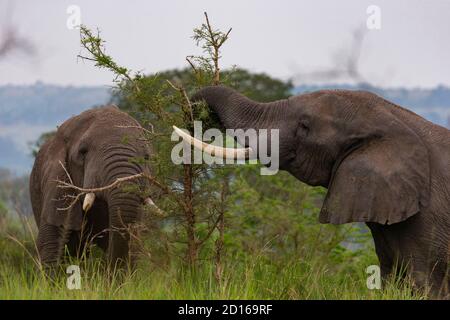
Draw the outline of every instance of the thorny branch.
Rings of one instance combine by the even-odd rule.
[[[220,54],[220,50],[222,46],[227,40],[232,29],[231,28],[225,33],[218,30],[214,30],[210,23],[209,18],[206,12],[204,12],[206,23],[203,23],[201,27],[194,30],[194,34],[193,38],[198,44],[203,43],[202,47],[204,51],[208,55],[207,57],[189,56],[186,59],[193,69],[196,75],[198,74],[197,69],[189,58],[191,58],[197,61],[200,65],[202,67],[212,71],[213,75],[212,83],[217,86],[220,82],[220,72],[219,61],[221,57]]]
[[[206,232],[206,236],[199,238],[197,223],[202,220],[202,213],[198,212],[194,199],[196,194],[195,183],[196,171],[204,170],[189,164],[184,164],[183,181],[172,184],[164,178],[164,184],[159,183],[154,177],[142,173],[118,179],[109,185],[97,188],[87,189],[75,186],[72,182],[57,181],[58,187],[69,191],[65,197],[70,204],[67,208],[58,210],[65,210],[69,209],[86,194],[99,192],[118,187],[122,184],[137,179],[148,179],[154,185],[167,194],[173,197],[175,201],[181,209],[176,213],[172,213],[171,217],[180,217],[186,232],[187,253],[186,257],[191,267],[195,266],[201,246],[214,234],[216,229],[219,233],[219,239],[216,243],[216,266],[219,277],[221,273],[221,259],[223,243],[224,221],[224,209],[219,213],[218,217],[207,217],[209,228]],[[187,61],[197,76],[198,83],[203,83],[205,79],[215,85],[220,84],[220,69],[219,64],[221,47],[226,41],[232,29],[230,28],[227,33],[214,29],[210,23],[207,13],[205,11],[205,21],[200,28],[194,30],[194,38],[197,44],[201,43],[206,57],[185,57]],[[130,85],[125,87],[120,81],[119,88],[134,91],[133,94],[140,98],[148,92],[144,89],[149,83],[140,81],[144,79],[139,73],[134,76],[129,70],[118,65],[105,52],[103,42],[98,35],[82,26],[81,35],[82,46],[90,53],[87,58],[79,55],[80,58],[94,61],[96,66],[110,70],[116,75],[115,81],[123,80]],[[168,85],[178,94],[175,101],[170,101],[180,106],[183,114],[183,121],[186,125],[194,121],[194,105],[190,100],[187,92],[184,86],[177,83],[175,84],[167,80]],[[203,78],[203,72],[207,72],[208,76]],[[174,234],[179,241],[178,235]]]
[[[65,167],[61,161],[59,159],[59,162],[61,166],[65,172],[71,184],[73,184],[73,181],[70,175]]]
[[[141,126],[130,126],[132,125],[124,126],[126,125],[120,126],[116,126],[114,127],[120,128],[124,128],[128,129],[129,128],[133,128],[142,130],[147,133],[150,134],[154,134],[154,127],[151,123],[147,124],[149,125],[151,129],[149,130]]]
[[[222,215],[219,215],[219,216],[213,224],[209,229],[207,233],[203,238],[204,239],[199,240],[197,243],[199,246],[203,244],[209,239],[212,234],[216,229],[221,221],[222,217]]]
[[[166,186],[157,181],[155,178],[143,172],[141,173],[129,176],[118,178],[112,183],[106,186],[95,188],[85,188],[79,187],[74,185],[71,178],[63,164],[60,162],[71,183],[60,180],[54,181],[58,184],[58,188],[65,189],[70,189],[78,192],[78,194],[74,196],[72,195],[67,195],[64,197],[73,199],[72,200],[68,207],[62,208],[57,208],[58,211],[66,211],[72,209],[75,204],[81,199],[81,197],[89,193],[96,193],[104,191],[113,189],[118,187],[124,183],[142,178],[147,179],[153,185],[157,187],[165,193],[170,195],[174,193]],[[175,198],[178,203],[184,206],[184,203],[180,201],[176,196]]]
[[[192,104],[190,100],[184,87],[182,86],[177,86],[173,84],[170,80],[166,80],[169,85],[175,90],[181,93],[186,103],[189,110],[188,111],[190,115],[191,122],[193,123],[194,119],[193,112]]]
[[[210,43],[212,46],[214,51],[213,54],[212,58],[214,63],[214,76],[213,80],[215,85],[218,85],[220,82],[220,69],[219,65],[220,53],[220,49],[221,47],[228,38],[229,35],[232,30],[232,28],[230,28],[226,34],[222,36],[221,35],[220,33],[214,32],[209,21],[209,20],[208,16],[206,12],[204,12],[207,24],[207,28],[209,35]]]
[[[133,84],[135,89],[139,94],[140,88],[130,75],[128,69],[124,67],[119,66],[110,56],[105,53],[105,50],[103,45],[104,41],[100,38],[99,31],[97,31],[97,35],[94,35],[89,29],[82,25],[80,29],[81,44],[84,49],[88,51],[93,58],[87,57],[80,54],[76,55],[83,60],[93,61],[97,67],[104,68],[111,70],[116,76],[116,81],[120,77],[125,78],[129,83]]]
[[[192,62],[190,58],[193,56],[188,56],[187,55],[186,60],[189,64],[193,70],[196,75],[198,72],[197,68],[196,67],[193,62]]]

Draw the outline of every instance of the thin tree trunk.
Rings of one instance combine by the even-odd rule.
[[[215,276],[216,280],[220,283],[222,279],[223,271],[222,258],[223,254],[224,242],[224,237],[225,221],[224,217],[226,210],[226,200],[228,195],[229,183],[229,177],[228,175],[224,177],[224,181],[221,193],[221,204],[219,212],[219,216],[218,220],[217,229],[219,233],[219,236],[215,243]]]
[[[184,185],[185,217],[186,221],[187,243],[188,247],[187,258],[188,263],[191,267],[195,267],[196,261],[197,261],[198,249],[197,241],[195,233],[195,223],[196,223],[194,210],[193,209],[193,203],[192,180],[192,165],[188,164],[184,164]]]

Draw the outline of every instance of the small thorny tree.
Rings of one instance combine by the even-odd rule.
[[[189,96],[204,85],[217,85],[227,81],[226,77],[222,80],[220,69],[221,48],[228,39],[231,29],[226,32],[214,29],[205,12],[205,22],[198,28],[194,29],[193,38],[197,45],[203,49],[203,55],[186,57],[191,76],[187,79],[178,79],[175,74],[170,80],[157,74],[146,76],[139,72],[133,72],[126,68],[118,65],[105,51],[104,42],[100,37],[99,32],[94,33],[83,25],[81,29],[81,45],[87,54],[79,55],[80,59],[93,61],[97,67],[112,71],[114,75],[115,91],[115,101],[120,108],[129,112],[139,120],[145,129],[146,138],[153,151],[149,160],[138,159],[134,161],[148,161],[152,169],[152,184],[159,196],[156,202],[164,213],[163,217],[148,211],[146,221],[155,226],[150,233],[158,241],[151,241],[153,254],[162,248],[165,254],[171,256],[181,256],[190,268],[195,268],[199,261],[205,259],[213,259],[215,266],[215,278],[220,282],[222,275],[222,261],[228,196],[232,169],[228,166],[199,164],[174,164],[171,159],[171,154],[174,143],[171,139],[173,125],[192,131],[194,127],[194,121],[202,121],[204,127],[219,127],[218,123],[203,103],[191,103]]]

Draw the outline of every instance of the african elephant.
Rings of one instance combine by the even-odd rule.
[[[405,266],[417,286],[430,288],[433,294],[444,296],[449,293],[450,171],[450,131],[426,120],[414,113],[367,91],[325,90],[303,94],[270,103],[258,103],[225,86],[204,87],[192,97],[192,102],[204,100],[218,117],[223,126],[228,129],[279,129],[279,169],[287,171],[304,183],[314,186],[322,186],[328,189],[319,217],[321,223],[340,224],[354,222],[365,222],[372,233],[383,278],[391,273],[397,263]],[[206,148],[191,138],[186,140],[207,152],[218,154],[220,150]],[[235,155],[248,155],[248,148],[235,151]],[[250,142],[237,140],[248,147]]]
[[[91,241],[107,252],[109,266],[115,267],[129,261],[129,251],[130,227],[141,219],[143,202],[153,204],[150,198],[144,199],[135,192],[128,192],[119,187],[88,193],[78,201],[72,202],[79,192],[70,188],[61,188],[59,181],[71,182],[76,186],[86,189],[92,189],[109,185],[117,179],[142,173],[151,173],[145,161],[131,161],[131,159],[148,159],[151,154],[150,149],[143,140],[142,127],[132,118],[113,105],[86,111],[65,121],[58,129],[54,136],[43,145],[36,158],[30,179],[30,190],[33,211],[38,228],[37,247],[40,259],[45,266],[55,266],[60,262],[66,245],[70,254],[80,256],[83,252],[87,243]],[[134,182],[141,187],[147,187],[148,182],[140,178]]]

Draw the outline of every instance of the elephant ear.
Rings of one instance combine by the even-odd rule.
[[[402,123],[398,123],[393,134],[375,139],[356,149],[345,157],[338,166],[333,175],[319,218],[320,223],[342,224],[352,222],[374,222],[382,224],[393,224],[403,221],[419,212],[421,207],[428,205],[430,190],[430,171],[428,150],[418,136]]]
[[[72,190],[68,189],[60,188],[58,181],[70,182],[68,175],[65,170],[69,170],[67,159],[67,147],[60,133],[57,133],[55,137],[45,146],[41,152],[43,158],[39,159],[40,164],[43,168],[42,173],[42,178],[40,179],[43,201],[42,211],[40,216],[41,224],[44,223],[57,226],[64,226],[69,229],[74,230],[80,230],[82,222],[82,210],[79,201],[69,209],[62,210],[69,207],[73,198],[76,194]]]

